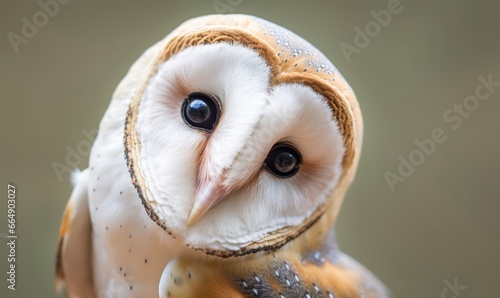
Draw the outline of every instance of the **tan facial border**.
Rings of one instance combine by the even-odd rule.
[[[354,151],[353,118],[348,101],[329,81],[334,79],[324,74],[313,74],[313,71],[307,72],[306,61],[299,59],[293,61],[283,60],[274,46],[243,29],[235,28],[228,28],[221,26],[180,35],[172,38],[153,62],[152,70],[137,89],[131,101],[126,117],[124,138],[125,154],[132,182],[135,187],[148,215],[155,222],[174,238],[177,236],[166,226],[158,215],[154,198],[148,198],[146,178],[141,170],[140,161],[141,143],[136,129],[139,106],[146,88],[149,81],[157,72],[159,65],[177,53],[191,46],[224,42],[232,44],[241,44],[259,53],[267,62],[271,70],[270,86],[286,83],[299,83],[310,87],[316,92],[323,95],[332,109],[333,116],[339,124],[339,128],[343,136],[346,149],[343,161],[344,168],[348,168],[353,161],[355,155]],[[242,256],[262,251],[267,252],[274,251],[300,235],[313,225],[327,209],[328,204],[322,204],[299,226],[291,226],[282,228],[269,234],[260,240],[238,250],[218,250],[194,247],[188,244],[192,249],[205,252],[206,254],[224,258]]]

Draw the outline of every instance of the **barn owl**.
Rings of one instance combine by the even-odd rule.
[[[284,28],[256,17],[244,15],[211,15],[188,20],[145,52],[133,65],[114,93],[110,104],[99,126],[99,132],[90,154],[89,167],[73,176],[74,189],[63,215],[57,256],[56,273],[57,285],[65,285],[68,297],[389,297],[385,287],[371,272],[339,250],[335,239],[334,226],[343,198],[355,174],[361,149],[362,121],[359,107],[353,90],[329,60],[308,42]]]

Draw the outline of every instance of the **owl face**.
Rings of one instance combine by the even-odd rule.
[[[338,118],[353,116],[331,103],[343,98],[335,89],[327,89],[327,79],[319,78],[319,84],[307,71],[307,66],[301,74],[285,70],[283,64],[295,58],[292,53],[278,52],[269,46],[263,49],[264,42],[257,40],[259,47],[255,46],[255,40],[235,42],[224,40],[230,32],[209,30],[202,32],[198,27],[195,33],[203,42],[187,45],[181,40],[194,40],[188,33],[175,32],[165,42],[142,85],[135,89],[128,113],[125,129],[125,151],[133,182],[150,217],[174,237],[179,238],[191,248],[222,257],[242,255],[259,251],[276,249],[299,235],[313,225],[329,206],[332,194],[343,174],[349,152],[344,124],[339,123]],[[233,34],[255,37],[235,26]],[[211,35],[218,35],[223,40],[209,41]],[[332,99],[332,93],[339,96]]]

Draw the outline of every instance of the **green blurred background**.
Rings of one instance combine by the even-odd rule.
[[[453,297],[453,291],[446,292],[446,281],[466,286],[459,297],[499,297],[500,235],[500,184],[498,172],[500,168],[500,88],[474,110],[456,131],[443,118],[443,113],[473,94],[479,84],[478,77],[492,75],[494,81],[500,81],[500,2],[489,0],[474,1],[460,0],[420,1],[401,0],[402,10],[348,62],[340,47],[341,41],[354,45],[355,27],[363,28],[374,19],[370,12],[386,9],[389,1],[283,1],[219,0],[228,4],[233,13],[253,14],[282,25],[304,37],[321,50],[335,63],[357,93],[364,116],[365,130],[363,153],[356,179],[347,196],[336,227],[341,248],[371,269],[386,283],[396,297]],[[0,236],[6,236],[6,183],[15,182],[18,191],[17,288],[15,292],[6,289],[7,246],[5,238],[0,238],[0,297],[54,297],[54,260],[60,219],[71,188],[67,172],[59,180],[52,167],[53,162],[65,163],[68,148],[75,150],[88,140],[81,131],[96,129],[114,89],[134,60],[148,47],[185,20],[195,16],[217,13],[213,1],[69,1],[25,44],[20,44],[16,54],[8,38],[9,31],[20,35],[24,17],[31,19],[41,8],[37,1],[10,1],[0,2],[0,82],[1,86],[0,138]],[[397,174],[400,155],[407,159],[418,148],[413,141],[429,138],[434,128],[442,128],[448,138],[402,183],[397,183],[393,193],[383,175],[387,171]],[[88,164],[84,153],[78,167],[83,168]]]

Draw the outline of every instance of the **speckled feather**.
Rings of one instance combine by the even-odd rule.
[[[164,272],[160,289],[165,297],[208,297],[212,298],[233,297],[275,297],[284,298],[303,297],[307,298],[316,297],[340,298],[355,297],[373,298],[378,297],[388,297],[385,288],[373,275],[352,259],[338,250],[333,231],[319,250],[309,252],[306,256],[289,251],[284,253],[279,251],[255,260],[223,266],[217,263],[201,264],[195,260],[188,258],[179,258],[171,262]]]

